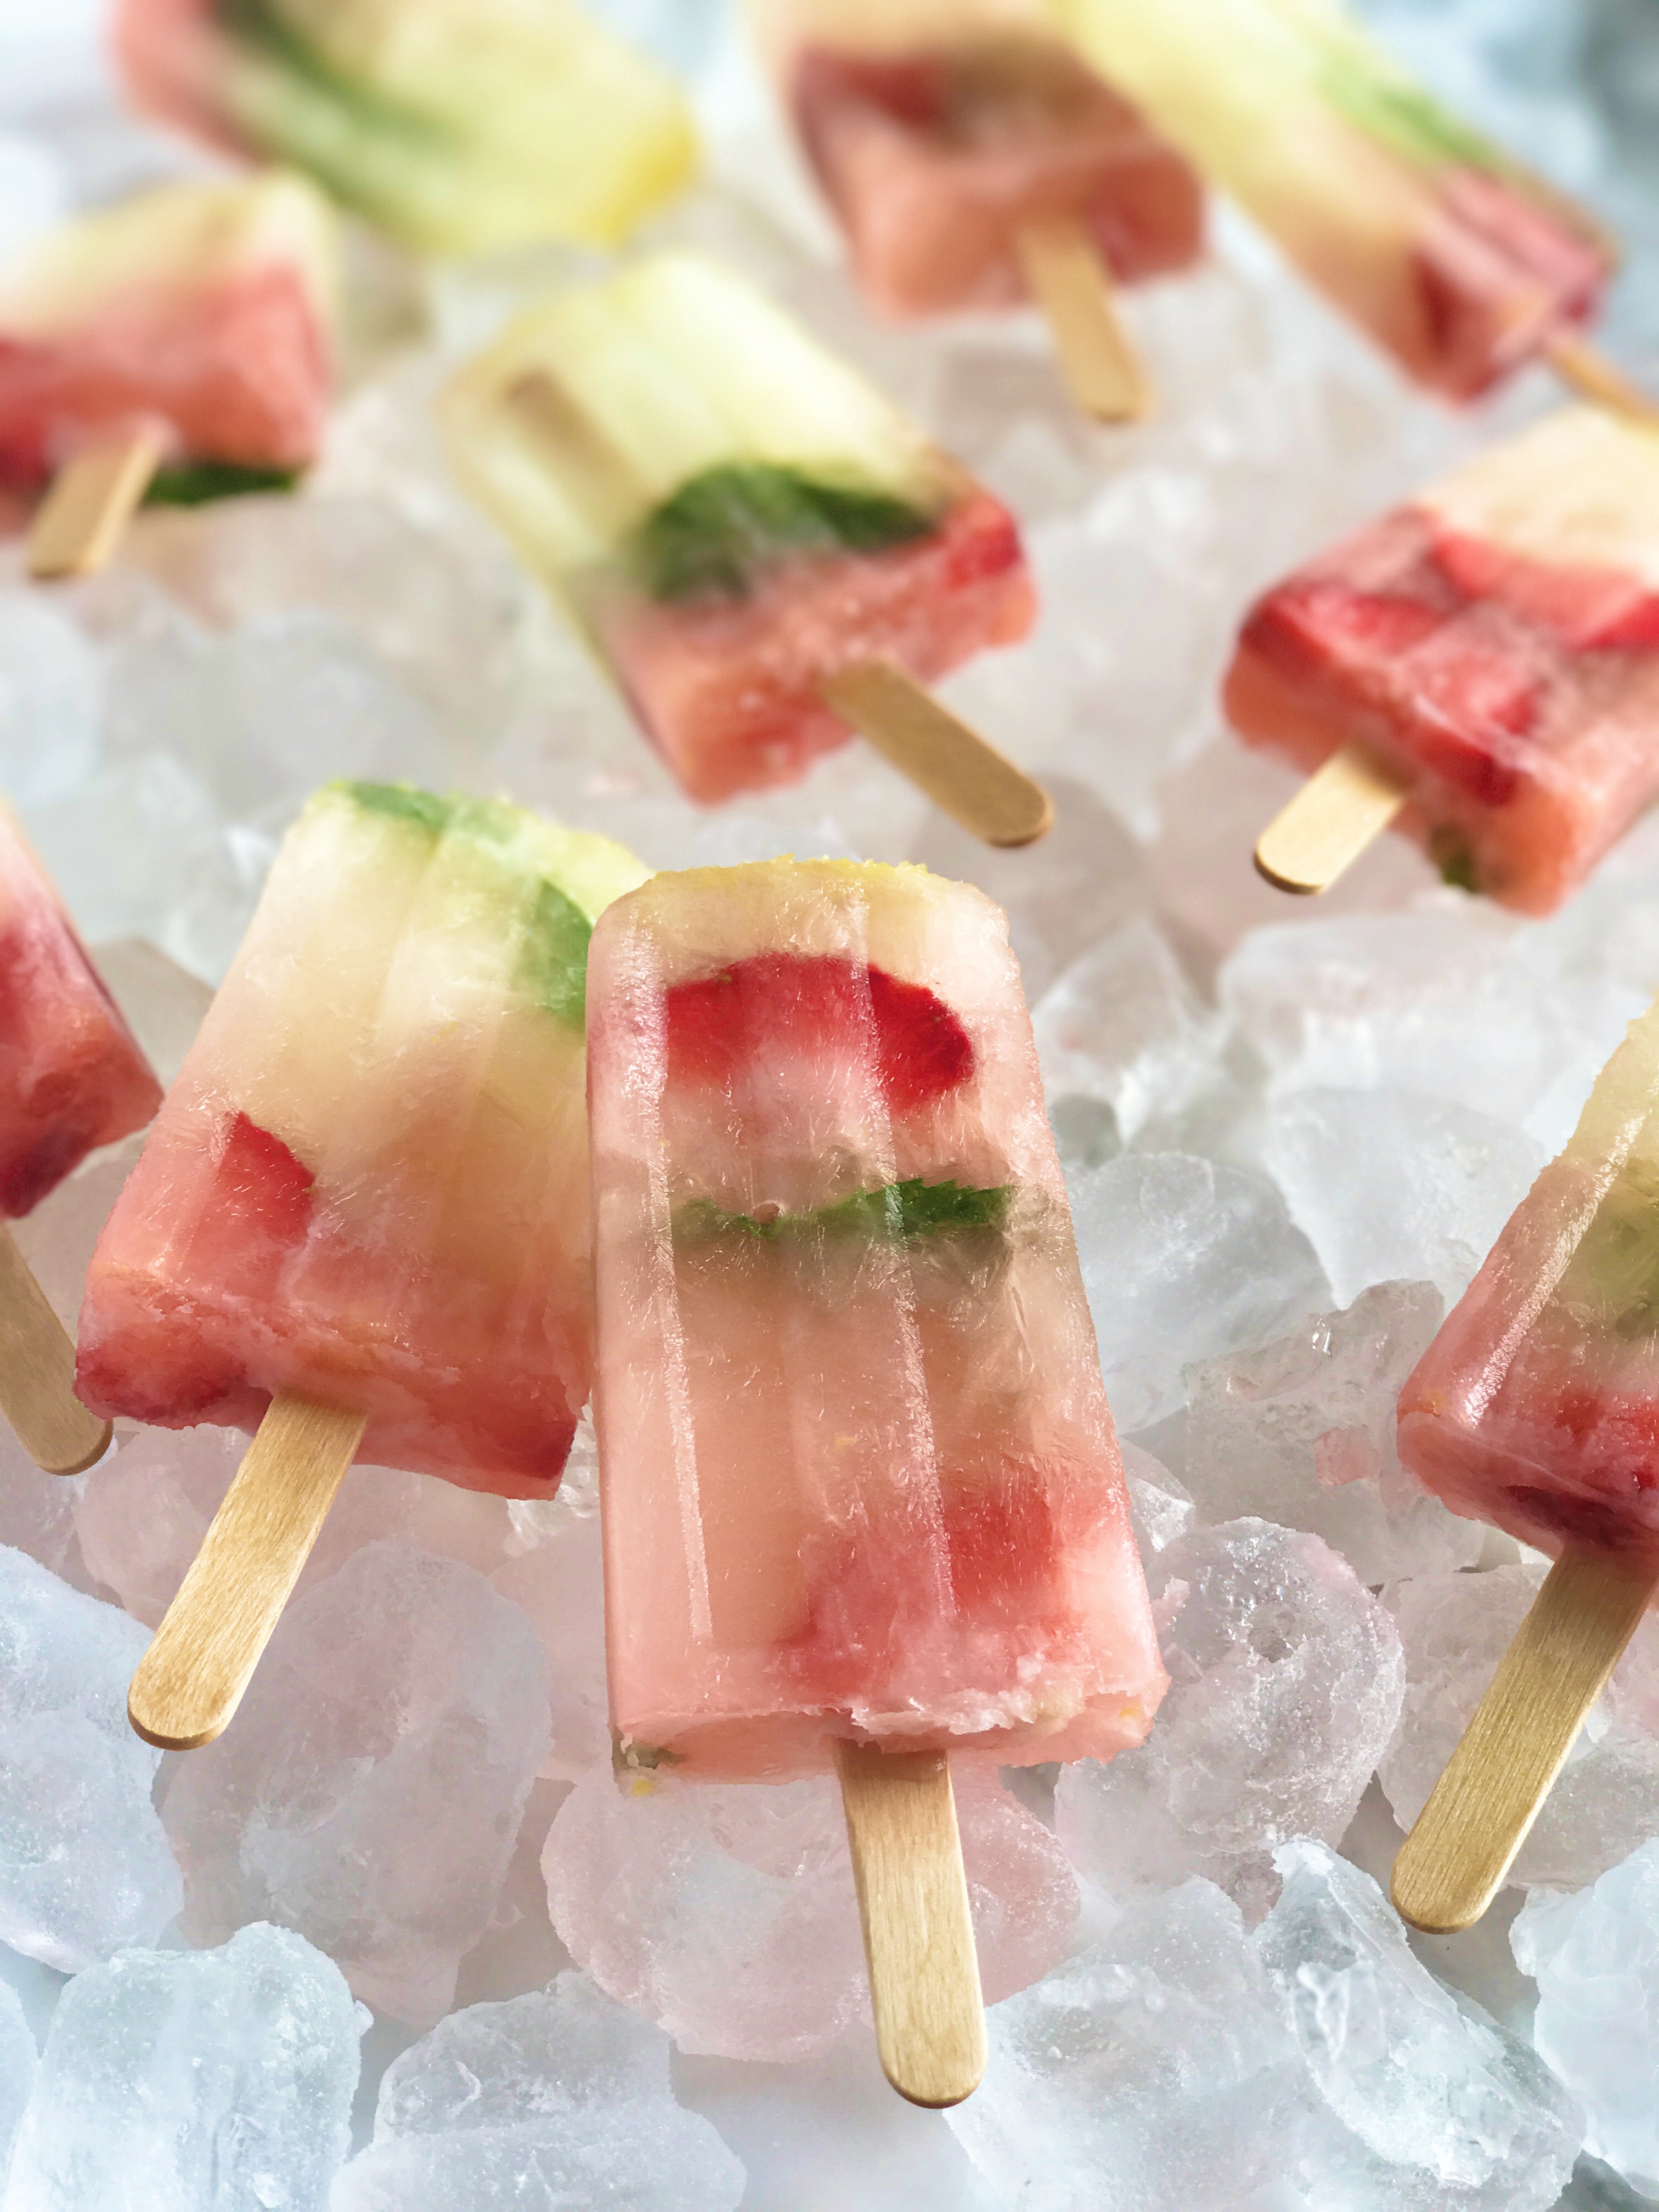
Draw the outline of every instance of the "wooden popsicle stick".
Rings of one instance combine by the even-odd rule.
[[[162,444],[153,433],[142,431],[87,447],[72,458],[59,472],[33,520],[28,546],[28,573],[34,579],[43,580],[92,574],[106,564],[151,481],[162,457]]]
[[[1032,220],[1017,231],[1015,243],[1029,289],[1048,324],[1068,392],[1079,410],[1098,420],[1112,422],[1138,420],[1149,410],[1152,393],[1142,364],[1118,317],[1112,273],[1087,226],[1074,216],[1058,216]]]
[[[1454,1932],[1481,1917],[1503,1883],[1590,1709],[1601,1692],[1659,1584],[1659,1575],[1630,1569],[1603,1557],[1568,1551],[1553,1568],[1394,1863],[1391,1887],[1395,1905],[1406,1921],[1430,1933]]]
[[[988,2059],[983,2003],[947,1757],[941,1752],[894,1753],[842,1740],[834,1747],[860,1912],[880,2059],[890,2086],[913,2104],[937,2109],[959,2104],[978,2087]]]
[[[1544,353],[1555,372],[1571,389],[1586,399],[1650,428],[1659,429],[1659,399],[1631,380],[1597,347],[1574,330],[1563,330],[1548,342]]]
[[[1358,747],[1350,744],[1328,759],[1263,832],[1254,850],[1256,870],[1277,888],[1299,895],[1314,895],[1328,888],[1389,825],[1404,804],[1407,791],[1395,776]]]
[[[821,690],[826,702],[924,793],[972,833],[994,847],[1022,847],[1043,836],[1053,824],[1053,805],[1042,787],[935,700],[896,663],[881,659],[843,670],[826,679]]]
[[[162,1749],[191,1749],[213,1741],[231,1720],[315,1540],[367,1426],[367,1417],[282,1391],[275,1396],[196,1557],[132,1680],[128,1705],[130,1722],[139,1736]]]
[[[74,1395],[75,1346],[30,1270],[8,1225],[0,1223],[0,1407],[29,1455],[45,1473],[64,1475],[80,1474],[100,1459],[109,1443],[112,1425],[89,1412]]]

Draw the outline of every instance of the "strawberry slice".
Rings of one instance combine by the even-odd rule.
[[[216,1232],[248,1246],[290,1245],[303,1242],[311,1223],[315,1177],[283,1141],[239,1110],[226,1121],[213,1188],[213,1224]]]
[[[712,975],[675,986],[665,994],[670,1081],[688,1087],[718,1086],[756,1058],[788,1054],[809,1057],[859,1052],[872,1024],[882,1087],[893,1111],[912,1111],[969,1080],[975,1067],[972,1042],[955,1014],[930,989],[838,957],[767,952],[738,962]]]

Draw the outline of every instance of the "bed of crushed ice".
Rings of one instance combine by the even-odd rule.
[[[656,865],[824,852],[922,859],[1006,903],[1035,1014],[1173,1686],[1148,1746],[1113,1765],[963,1784],[961,1811],[992,2015],[987,2083],[948,2118],[901,2105],[875,2066],[848,1859],[831,1784],[616,1795],[608,1771],[591,1437],[552,1505],[507,1505],[390,1472],[354,1475],[233,1730],[208,1752],[161,1760],[127,1732],[124,1685],[234,1468],[236,1438],[130,1431],[90,1476],[52,1484],[0,1440],[0,2144],[18,2129],[4,2212],[630,2206],[675,2212],[1497,2212],[1631,2205],[1659,2189],[1659,1625],[1638,1635],[1488,1921],[1464,1938],[1407,1941],[1376,1886],[1539,1579],[1540,1565],[1411,1489],[1390,1449],[1393,1393],[1659,979],[1659,819],[1641,827],[1562,916],[1526,925],[1436,884],[1414,853],[1390,840],[1317,908],[1291,907],[1251,875],[1251,837],[1291,785],[1222,734],[1213,695],[1238,611],[1256,586],[1483,438],[1550,403],[1541,377],[1464,421],[1413,396],[1231,219],[1206,271],[1129,300],[1161,404],[1133,432],[1086,429],[1062,405],[1042,334],[1020,319],[896,334],[866,324],[757,88],[714,16],[684,0],[635,0],[626,14],[693,67],[713,145],[713,179],[656,227],[736,255],[901,396],[1024,516],[1045,601],[1035,639],[960,676],[949,696],[1049,782],[1060,826],[1030,853],[988,855],[856,746],[792,793],[702,814],[678,797],[549,609],[444,480],[427,407],[444,367],[570,256],[418,276],[385,248],[356,242],[350,384],[325,462],[303,496],[144,518],[111,574],[52,594],[22,586],[15,540],[0,544],[0,772],[164,1076],[173,1072],[301,795],[336,773],[496,789],[623,839]],[[1633,247],[1611,327],[1630,365],[1659,372],[1659,15],[1651,0],[1391,0],[1372,12],[1439,85],[1604,206]],[[0,0],[0,237],[176,167],[179,149],[120,119],[97,70],[90,0]],[[64,1316],[131,1150],[90,1162],[22,1231]]]

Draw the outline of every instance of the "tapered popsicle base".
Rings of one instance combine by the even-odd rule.
[[[146,1741],[163,1749],[195,1749],[217,1738],[234,1715],[318,1535],[367,1425],[367,1415],[322,1405],[289,1392],[276,1395],[200,1549],[131,1682],[128,1711],[133,1729]]]
[[[994,847],[1020,847],[1042,837],[1053,824],[1053,805],[1042,787],[935,700],[895,662],[880,659],[842,671],[823,682],[823,695],[828,703],[895,767],[968,830]]]
[[[1406,802],[1407,791],[1398,779],[1358,747],[1346,745],[1323,763],[1264,831],[1255,849],[1255,864],[1259,873],[1278,888],[1297,895],[1315,895],[1328,888],[1389,826]]]
[[[1056,216],[1033,221],[1018,230],[1015,242],[1028,286],[1049,326],[1066,389],[1079,410],[1099,421],[1118,423],[1139,419],[1149,411],[1152,394],[1144,368],[1117,313],[1113,276],[1087,227],[1075,217]]]
[[[74,1395],[76,1348],[35,1279],[9,1227],[0,1223],[0,1407],[31,1458],[46,1473],[69,1476],[82,1472],[100,1459],[109,1443],[112,1425],[89,1412]]]
[[[1659,1577],[1595,1555],[1568,1551],[1553,1568],[1395,1863],[1390,1890],[1402,1917],[1426,1932],[1446,1933],[1468,1927],[1484,1913],[1504,1880],[1585,1719],[1659,1587]]]
[[[28,573],[36,580],[49,580],[92,574],[106,565],[152,480],[163,453],[161,442],[155,435],[143,432],[91,446],[76,455],[61,469],[34,518],[28,544]]]
[[[913,2104],[937,2109],[959,2104],[979,2086],[988,2058],[982,1997],[947,1757],[940,1752],[896,1753],[842,1741],[835,1749],[862,1923],[879,2056],[890,2086]]]

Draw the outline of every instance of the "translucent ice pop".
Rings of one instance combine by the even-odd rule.
[[[246,182],[168,185],[50,231],[0,275],[0,481],[27,491],[59,477],[60,502],[74,503],[72,470],[96,476],[110,456],[137,455],[134,501],[159,466],[163,492],[177,497],[287,483],[317,455],[331,393],[334,240],[327,205],[302,179],[270,173]],[[36,573],[61,572],[40,550],[55,526],[43,510],[34,549]]]
[[[1591,314],[1612,268],[1610,245],[1583,212],[1433,100],[1368,38],[1336,0],[1051,0],[1085,53],[1212,181],[1237,198],[1316,285],[1389,349],[1413,377],[1456,400],[1474,397]]]
[[[645,732],[691,797],[706,802],[800,778],[817,755],[846,741],[854,711],[835,687],[883,659],[926,683],[985,646],[1018,640],[1033,621],[1034,597],[1013,518],[875,391],[734,272],[692,253],[669,252],[637,263],[599,284],[563,293],[532,310],[461,374],[446,397],[444,418],[456,471],[576,616],[625,692]]]
[[[513,1497],[551,1494],[589,1388],[592,1358],[583,1036],[584,971],[590,925],[606,901],[646,872],[608,840],[562,830],[518,809],[376,785],[333,784],[313,799],[283,847],[247,935],[98,1244],[82,1311],[78,1379],[88,1404],[163,1426],[264,1424],[224,1510],[228,1514],[283,1409],[331,1408],[355,1425],[321,1510],[353,1454]]]
[[[686,103],[671,77],[566,0],[118,0],[112,38],[118,64],[132,95],[143,109],[227,149],[288,161],[308,171],[337,197],[422,250],[464,252],[501,250],[553,239],[610,246],[689,176],[696,159],[695,133]]]
[[[160,1103],[161,1088],[118,1011],[100,982],[42,869],[7,810],[0,806],[0,1218],[27,1216],[91,1151],[142,1127]],[[102,1453],[110,1431],[72,1395],[74,1349],[0,1219],[0,1403],[27,1450],[48,1473],[74,1473]]]
[[[1401,1392],[1398,1434],[1401,1461],[1458,1514],[1493,1523],[1558,1560],[1395,1868],[1395,1895],[1403,1912],[1424,1927],[1460,1927],[1480,1915],[1501,1882],[1583,1719],[1659,1584],[1659,1006],[1638,1020],[1601,1075],[1568,1147],[1539,1177]]]
[[[1590,409],[1570,409],[1490,452],[1270,590],[1247,617],[1225,690],[1229,715],[1245,740],[1312,771],[1358,751],[1377,783],[1380,807],[1426,847],[1450,879],[1527,912],[1547,913],[1572,892],[1659,790],[1659,431]],[[1276,854],[1277,824],[1260,848],[1265,872],[1298,889]]]
[[[826,1768],[841,1745],[1019,1763],[1111,1753],[1143,1739],[1164,1685],[1026,1012],[1002,915],[980,892],[912,867],[781,861],[659,876],[611,908],[594,933],[590,974],[590,1079],[600,1358],[596,1397],[605,1539],[609,1677],[620,1765],[638,1776],[779,1779]]]

